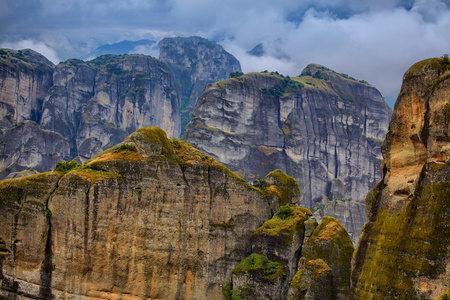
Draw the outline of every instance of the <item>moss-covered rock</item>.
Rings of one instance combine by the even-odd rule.
[[[312,235],[305,243],[302,250],[302,257],[300,260],[298,270],[290,286],[288,299],[348,299],[350,288],[351,260],[354,249],[353,244],[348,234],[345,229],[336,219],[329,217],[324,217],[319,225],[314,231]]]
[[[30,176],[0,182],[0,212],[5,221],[0,223],[0,237],[6,244],[0,247],[0,256],[3,260],[0,297],[13,298],[19,294],[31,298],[61,298],[70,293],[73,297],[116,298],[127,297],[161,299],[175,298],[188,299],[221,298],[221,286],[230,276],[235,266],[251,253],[251,235],[273,214],[262,191],[247,184],[244,180],[210,157],[181,141],[168,139],[162,129],[151,127],[138,130],[117,146],[106,150],[82,165],[75,165],[73,169]],[[281,280],[284,268],[277,262],[266,261],[263,273],[267,280]]]
[[[364,228],[353,262],[351,299],[435,299],[450,287],[450,258],[448,250],[450,246],[450,205],[450,162],[448,153],[450,129],[447,111],[450,86],[450,78],[446,63],[442,58],[432,58],[414,64],[405,74],[401,91],[397,100],[387,135],[382,147],[383,157],[383,179],[367,196],[367,211],[370,220]]]
[[[279,208],[285,205],[298,202],[301,196],[301,192],[296,180],[292,177],[288,175],[281,170],[278,169],[273,171],[266,175],[265,179],[269,186],[264,189],[266,193],[271,205],[276,212]]]
[[[244,296],[248,299],[283,299],[283,282],[286,277],[285,266],[279,262],[269,260],[265,254],[252,253],[252,254],[240,262],[233,271],[232,282],[233,289],[239,292],[240,295]]]

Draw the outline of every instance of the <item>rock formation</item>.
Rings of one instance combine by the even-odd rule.
[[[0,179],[4,178],[11,172],[19,172],[28,169],[34,169],[41,172],[51,170],[59,159],[69,159],[69,144],[60,134],[43,129],[35,123],[39,121],[43,103],[48,90],[52,85],[52,76],[54,65],[43,56],[32,50],[25,50],[17,51],[6,49],[0,49],[0,172]]]
[[[263,189],[256,188],[207,155],[176,139],[168,140],[161,128],[147,127],[136,131],[118,145],[105,151],[82,165],[78,165],[75,161],[57,164],[55,171],[0,181],[0,214],[3,219],[0,223],[0,298],[12,299],[31,298],[51,299],[84,298],[109,299],[113,298],[136,299],[221,299],[228,294],[255,291],[254,295],[263,295],[262,299],[284,299],[297,268],[304,241],[313,247],[320,247],[321,237],[345,234],[348,241],[336,249],[352,243],[341,225],[319,225],[320,232],[313,230],[318,226],[309,210],[293,205],[300,192],[294,179],[278,170],[267,175],[268,185]],[[326,257],[340,256],[341,250],[331,255],[321,256],[332,269],[339,264],[349,265],[350,261],[327,261]],[[327,287],[331,290],[342,283],[338,280],[350,274],[349,268],[347,274],[339,273]],[[251,272],[247,264],[256,266],[254,277],[247,278],[241,274]],[[281,207],[273,217],[273,205]]]
[[[201,96],[194,111],[192,120],[186,128],[184,138],[195,147],[209,154],[249,181],[256,179],[274,169],[281,169],[296,179],[302,192],[299,205],[319,211],[333,211],[335,217],[346,226],[353,240],[357,242],[362,224],[366,221],[363,207],[364,197],[381,177],[380,163],[381,159],[380,146],[387,130],[391,111],[377,90],[364,82],[360,82],[344,74],[339,74],[319,65],[309,65],[302,73],[300,77],[288,78],[275,73],[251,73],[209,85]],[[325,207],[334,205],[335,201],[343,201],[343,210]],[[336,179],[342,184],[343,188],[334,192]],[[328,198],[325,202],[322,194]]]
[[[223,49],[223,47],[214,42],[195,36],[190,37],[186,37],[166,38],[159,42],[160,52],[160,60],[168,64],[171,68],[176,78],[180,85],[182,98],[181,126],[182,130],[189,121],[198,98],[207,84],[227,79],[232,72],[241,72],[241,67],[239,61],[232,55]]]
[[[30,119],[38,121],[38,112],[41,110],[44,99],[48,90],[52,85],[52,77],[54,65],[43,56],[36,52],[30,49],[17,51],[6,49],[0,49],[0,128],[3,129]]]
[[[180,102],[179,87],[167,65],[149,56],[137,55],[130,55],[120,56],[106,55],[86,63],[82,61],[72,60],[59,64],[54,70],[54,84],[44,102],[41,124],[46,128],[60,133],[71,141],[72,157],[78,155],[81,161],[85,161],[104,150],[122,141],[129,134],[139,128],[154,125],[161,127],[171,137],[178,137],[180,133]]]
[[[156,125],[164,129],[170,137],[178,137],[180,133],[180,94],[179,87],[169,67],[159,60],[143,55],[129,55],[121,56],[107,55],[88,62],[72,59],[54,66],[41,55],[31,50],[16,51],[4,49],[0,51],[0,87],[1,91],[0,108],[0,128],[4,130],[0,134],[0,179],[7,177],[10,172],[16,172],[31,168],[40,172],[52,170],[57,161],[77,158],[82,163],[104,150],[122,141],[129,134],[141,127]]]
[[[239,261],[251,252],[250,235],[272,215],[268,203],[259,190],[252,187],[213,159],[177,140],[169,141],[162,130],[152,127],[137,130],[121,144],[100,154],[89,162],[70,171],[62,168],[67,173],[53,172],[0,181],[0,213],[3,219],[0,226],[0,238],[5,242],[0,254],[2,258],[2,290],[0,295],[9,299],[18,295],[47,298],[86,297],[105,298],[118,297],[197,299],[222,299],[221,286]]]
[[[382,147],[383,157],[383,178],[366,197],[367,214],[370,221],[364,228],[354,259],[354,267],[352,273],[352,299],[435,299],[450,288],[450,205],[450,103],[449,99],[450,83],[449,60],[433,58],[416,63],[404,75],[402,88],[396,103],[387,135]]]

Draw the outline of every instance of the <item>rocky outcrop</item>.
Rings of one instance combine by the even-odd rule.
[[[107,55],[88,62],[72,59],[54,66],[39,54],[31,50],[16,51],[4,49],[0,51],[0,66],[1,70],[0,83],[1,92],[0,107],[2,134],[0,164],[0,179],[4,178],[12,171],[21,171],[30,167],[40,172],[52,170],[57,161],[76,158],[82,163],[104,150],[122,141],[129,134],[139,128],[154,125],[163,128],[170,137],[180,137],[180,107],[181,103],[179,87],[169,67],[164,63],[151,57],[142,55],[127,55],[121,56]],[[18,130],[12,126],[23,126],[27,130]],[[20,135],[11,137],[11,133]]]
[[[303,246],[302,251],[302,257],[299,262],[298,270],[291,283],[289,290],[288,299],[340,299],[344,300],[348,299],[350,288],[351,260],[354,249],[353,243],[345,229],[336,219],[325,216],[312,235]]]
[[[435,299],[446,291],[450,285],[450,229],[449,224],[450,208],[448,204],[450,200],[450,115],[449,91],[450,87],[449,60],[433,58],[416,63],[404,75],[402,88],[397,100],[387,136],[382,148],[383,156],[383,178],[366,197],[367,212],[370,222],[365,226],[355,255],[352,276],[352,299]]]
[[[319,65],[309,65],[302,73],[300,77],[291,78],[281,76],[276,73],[251,73],[224,81],[209,85],[200,97],[193,114],[193,118],[186,128],[183,138],[196,147],[217,159],[249,181],[256,179],[274,169],[281,169],[296,179],[302,192],[299,205],[315,210],[319,210],[323,194],[331,200],[352,200],[363,204],[366,193],[381,179],[380,165],[381,161],[380,147],[388,126],[391,111],[377,90],[364,82],[360,82],[344,74],[339,74]],[[353,241],[357,241],[360,233],[359,225],[367,220],[359,206],[346,205],[347,211],[334,215],[342,223],[358,224],[353,226],[351,232]],[[339,180],[343,186],[341,193],[333,193],[334,180]]]
[[[8,128],[21,122],[31,119],[38,122],[38,115],[41,110],[43,102],[48,90],[52,85],[52,76],[54,65],[42,55],[30,49],[17,51],[8,49],[0,49],[0,129]]]
[[[0,130],[0,170],[3,170],[0,174],[0,179],[4,179],[12,172],[18,172],[31,169],[41,172],[47,171],[53,169],[56,163],[60,160],[65,160],[69,159],[69,144],[63,136],[55,132],[42,129],[33,121],[27,120],[8,129]]]
[[[180,99],[179,88],[169,68],[163,63],[149,56],[137,55],[116,56],[106,55],[86,63],[82,61],[72,60],[59,64],[55,69],[54,76],[54,85],[45,100],[41,124],[46,128],[60,133],[71,141],[71,151],[72,157],[79,156],[81,161],[85,161],[106,149],[122,141],[129,134],[139,128],[153,125],[158,126],[165,130],[169,137],[178,137],[180,133]]]
[[[240,262],[232,272],[232,279],[224,286],[223,291],[225,299],[238,299],[235,297],[243,297],[247,299],[348,299],[350,288],[351,260],[354,247],[350,238],[344,227],[334,218],[324,217],[319,226],[309,210],[288,204],[280,208],[273,218],[263,224],[252,236],[252,254]]]
[[[168,64],[171,68],[176,78],[180,85],[182,98],[181,125],[182,131],[190,119],[198,98],[207,84],[227,79],[232,72],[241,72],[240,63],[235,57],[223,49],[223,47],[216,43],[200,37],[193,36],[191,37],[186,37],[166,38],[160,41],[158,45],[160,48],[160,60]]]
[[[162,130],[152,127],[138,130],[117,146],[103,152],[84,165],[62,164],[56,166],[59,171],[0,181],[0,214],[3,218],[0,227],[1,290],[0,297],[11,299],[22,297],[53,299],[80,298],[108,299],[112,298],[155,299],[222,299],[221,287],[231,275],[233,268],[252,252],[250,237],[272,214],[267,200],[261,191],[251,186],[218,162],[181,141],[168,139]]]

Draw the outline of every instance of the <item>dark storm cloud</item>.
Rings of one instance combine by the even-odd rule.
[[[56,62],[71,57],[82,57],[100,45],[125,40],[137,40],[145,38],[158,40],[166,36],[185,35],[197,35],[216,40],[239,59],[245,71],[277,70],[287,75],[298,75],[307,63],[317,63],[368,81],[381,90],[386,97],[394,99],[399,90],[402,74],[413,63],[418,60],[450,52],[450,41],[447,37],[450,24],[449,1],[435,0],[286,0],[282,1],[262,0],[232,0],[224,1],[202,0],[120,0],[39,0],[0,0],[3,9],[0,13],[0,45],[6,47],[33,47]],[[262,42],[267,54],[258,58],[247,55],[247,51]],[[142,52],[156,54],[155,49],[141,49]]]

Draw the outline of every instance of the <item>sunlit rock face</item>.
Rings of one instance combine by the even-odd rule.
[[[367,193],[381,178],[381,154],[380,147],[388,127],[391,111],[378,91],[367,83],[358,81],[344,74],[339,74],[319,65],[309,65],[299,77],[285,78],[275,73],[251,73],[224,81],[209,85],[200,97],[193,114],[192,120],[186,128],[184,138],[194,146],[211,155],[245,178],[250,181],[263,176],[273,169],[281,169],[296,179],[302,192],[298,204],[316,211],[320,220],[325,211],[345,225],[355,243],[360,235],[361,226],[367,221],[362,204]],[[336,179],[342,184],[342,189],[334,193]],[[332,209],[327,205],[342,204],[343,209]],[[325,194],[327,201],[322,200]]]
[[[49,299],[86,298],[106,299],[128,297],[134,299],[223,299],[221,288],[235,266],[251,252],[251,235],[273,214],[263,192],[251,186],[218,162],[181,141],[169,140],[161,129],[150,127],[137,130],[119,145],[103,152],[88,163],[66,173],[53,172],[0,181],[0,247],[1,285],[0,296],[5,298],[24,297]]]
[[[184,37],[166,38],[159,42],[160,52],[160,60],[168,64],[173,72],[177,80],[180,85],[182,98],[181,125],[182,131],[190,119],[198,98],[207,84],[227,79],[232,72],[241,72],[241,67],[239,61],[232,55],[223,49],[223,47],[216,43],[200,37],[193,36],[191,37]]]
[[[367,213],[370,221],[364,228],[354,260],[354,267],[352,275],[352,299],[382,298],[387,299],[435,299],[446,291],[450,285],[450,229],[449,225],[450,207],[450,103],[449,99],[450,83],[449,65],[443,60],[435,58],[422,61],[415,64],[404,75],[402,88],[396,103],[386,139],[382,146],[383,158],[383,178],[366,197]]]

